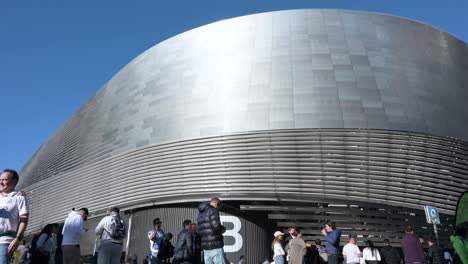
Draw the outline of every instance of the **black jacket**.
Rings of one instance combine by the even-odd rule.
[[[223,248],[224,244],[222,234],[226,231],[225,226],[221,225],[219,213],[217,209],[211,206],[209,202],[206,202],[201,204],[198,208],[199,213],[197,219],[198,231],[201,237],[201,246],[203,250],[210,250],[219,248]]]
[[[189,230],[185,229],[183,229],[178,235],[173,258],[174,262],[192,262],[194,253],[193,250],[193,239],[192,234]]]
[[[382,259],[386,264],[400,264],[401,258],[400,254],[398,251],[398,249],[393,247],[389,245],[386,245],[380,250]]]
[[[442,248],[436,245],[433,245],[428,249],[427,256],[430,264],[446,264],[447,262],[444,257],[444,253]]]

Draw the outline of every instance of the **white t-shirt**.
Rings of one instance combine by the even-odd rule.
[[[83,225],[83,219],[79,212],[73,211],[71,211],[68,216],[65,220],[64,225],[62,232],[63,237],[62,241],[62,245],[79,245],[80,243],[81,237],[82,235],[85,231]]]
[[[343,256],[346,256],[346,263],[360,263],[359,255],[360,251],[358,247],[355,244],[349,243],[343,247],[343,251],[342,252]]]
[[[372,255],[371,249],[369,247],[365,247],[363,251],[363,257],[364,261],[371,260],[369,261],[375,260],[380,261],[381,259],[379,252],[376,248],[374,251],[374,255]]]
[[[150,249],[153,254],[157,254],[159,251],[159,245],[152,240],[150,240]],[[159,230],[156,236],[157,237],[157,241],[161,241],[165,234],[163,230]],[[148,238],[150,238],[153,234],[156,231],[153,229],[148,232]]]
[[[19,196],[15,194],[18,192],[11,192],[5,196],[0,195],[0,232],[6,232],[8,231],[16,233],[19,225],[20,215],[29,215],[29,208],[27,200],[24,196]],[[9,244],[15,238],[8,236],[0,236],[0,244]]]
[[[274,246],[274,255],[273,257],[279,256],[281,255],[285,255],[285,252],[282,247],[281,243],[275,243]]]

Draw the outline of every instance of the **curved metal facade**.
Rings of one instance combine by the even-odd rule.
[[[339,210],[353,216],[354,208],[368,208],[379,211],[361,217],[359,223],[349,224],[349,232],[358,232],[362,223],[384,238],[398,239],[397,230],[412,217],[420,224],[422,205],[438,206],[448,220],[453,213],[458,193],[468,189],[468,137],[466,133],[468,126],[468,48],[465,43],[442,31],[407,19],[379,14],[336,10],[293,10],[252,15],[221,21],[180,34],[153,47],[128,64],[41,147],[21,172],[21,185],[31,193],[32,230],[45,222],[61,220],[70,207],[85,205],[98,214],[112,204],[129,208],[200,201],[216,195],[225,200],[246,202],[239,207],[244,210],[264,210],[280,226],[302,221],[300,216],[291,217],[290,206],[319,203],[315,225],[320,226],[320,219],[338,217],[332,206],[337,203],[348,207]],[[391,212],[409,210],[389,226]],[[283,218],[273,211],[286,211]]]

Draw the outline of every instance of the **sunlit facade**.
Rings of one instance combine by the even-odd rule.
[[[428,235],[432,228],[425,223],[423,205],[438,207],[442,216],[441,239],[447,238],[459,193],[468,189],[468,62],[468,46],[444,31],[408,19],[380,14],[340,10],[291,10],[252,15],[225,20],[194,29],[171,38],[144,52],[127,65],[107,83],[44,144],[21,171],[21,187],[28,191],[31,207],[30,232],[38,231],[43,224],[63,220],[71,207],[87,206],[96,218],[88,222],[91,227],[110,205],[122,207],[131,223],[131,235],[126,247],[127,252],[142,257],[147,254],[146,232],[155,216],[163,218],[163,227],[174,233],[181,229],[184,218],[196,220],[196,204],[217,195],[225,202],[223,219],[228,227],[226,238],[228,257],[236,262],[241,254],[258,263],[269,251],[272,231],[294,225],[304,227],[306,240],[321,237],[320,229],[325,220],[335,220],[345,235],[358,235],[359,243],[370,237],[379,245],[386,237],[398,246],[404,225],[411,222],[419,233]],[[86,234],[82,254],[90,254],[93,234]]]

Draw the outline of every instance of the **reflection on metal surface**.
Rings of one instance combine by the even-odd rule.
[[[45,143],[23,169],[21,184],[27,186],[46,178],[91,162],[98,162],[117,154],[145,146],[186,139],[248,131],[299,128],[364,128],[412,131],[467,139],[468,113],[465,102],[468,97],[468,48],[466,44],[444,32],[413,21],[397,17],[361,12],[338,10],[292,10],[240,17],[211,24],[180,34],[157,45],[140,55],[126,66]]]

